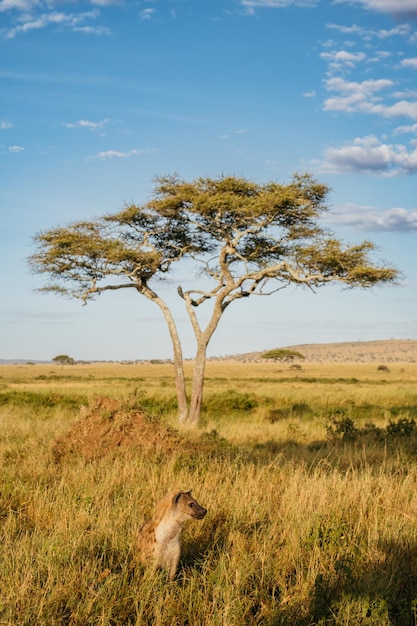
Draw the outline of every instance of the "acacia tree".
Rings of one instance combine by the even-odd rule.
[[[106,291],[133,289],[157,305],[165,318],[172,341],[179,421],[195,424],[199,421],[202,399],[207,347],[225,310],[234,301],[256,295],[269,295],[292,284],[314,288],[338,281],[346,286],[368,288],[374,285],[394,282],[397,276],[396,269],[373,263],[369,257],[374,247],[370,241],[347,247],[319,224],[319,218],[327,209],[325,201],[329,189],[307,174],[297,175],[286,185],[272,182],[261,184],[237,177],[199,178],[190,182],[175,176],[157,177],[152,199],[140,206],[133,204],[116,213],[44,231],[34,237],[38,249],[29,259],[33,272],[49,275],[50,281],[40,291],[72,296],[85,303]],[[209,286],[199,278],[195,288],[185,290],[178,284],[177,293],[184,302],[196,340],[196,350],[190,398],[186,392],[181,343],[174,317],[167,304],[158,293],[158,284],[177,264],[190,259]],[[203,327],[197,314],[198,308],[206,302],[211,302],[211,312],[208,323]]]
[[[61,364],[62,366],[66,365],[70,365],[74,364],[74,360],[73,358],[68,356],[69,355],[58,355],[52,359],[53,362],[57,364]]]
[[[292,361],[296,359],[305,359],[304,355],[297,351],[292,350],[288,349],[273,349],[261,354],[262,358],[270,359],[276,361]]]

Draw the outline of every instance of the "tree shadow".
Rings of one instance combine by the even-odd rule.
[[[337,605],[345,598],[355,600],[361,605],[363,621],[354,623],[375,624],[386,623],[387,615],[391,626],[417,626],[417,543],[411,543],[404,540],[394,541],[380,541],[377,547],[380,555],[378,562],[364,568],[363,572],[358,575],[345,561],[335,561],[334,571],[326,575],[317,575],[310,605],[310,621],[300,622],[298,626],[308,623],[311,625],[324,623],[328,624],[337,623]]]

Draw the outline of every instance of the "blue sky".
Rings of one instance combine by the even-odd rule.
[[[295,171],[309,171],[332,188],[327,225],[348,244],[370,238],[379,248],[375,256],[404,272],[399,286],[349,291],[325,286],[316,293],[290,288],[269,297],[238,301],[228,309],[209,348],[209,355],[223,355],[297,344],[399,338],[417,339],[416,188],[417,158],[417,0],[99,0],[88,2],[57,0],[0,0],[0,165],[1,171],[0,358],[50,359],[63,352],[77,359],[123,360],[171,357],[169,338],[159,309],[142,297],[128,293],[106,294],[84,308],[77,302],[35,292],[43,278],[31,275],[26,260],[34,250],[31,237],[38,231],[119,210],[128,202],[144,202],[151,196],[154,176],[175,173],[187,178],[233,174],[256,180],[288,182]],[[161,293],[176,314],[186,357],[194,355],[193,335],[173,282],[165,283]],[[182,282],[196,280],[188,267],[178,275]]]

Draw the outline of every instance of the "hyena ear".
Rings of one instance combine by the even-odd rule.
[[[177,505],[181,496],[184,492],[182,491],[180,491],[174,495],[173,500],[173,504]]]

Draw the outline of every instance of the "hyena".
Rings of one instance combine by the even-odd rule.
[[[175,490],[169,493],[157,503],[153,517],[140,528],[137,545],[139,552],[140,560],[145,564],[151,562],[157,567],[168,570],[170,582],[174,579],[177,569],[180,556],[181,544],[181,534],[185,521],[192,519],[202,520],[208,511],[198,503],[192,496],[190,491]]]

